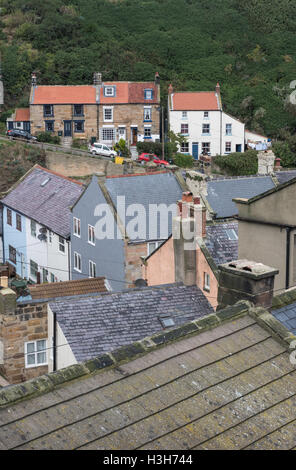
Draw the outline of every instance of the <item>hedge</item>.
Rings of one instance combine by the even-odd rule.
[[[225,171],[228,175],[233,176],[237,176],[252,175],[257,174],[258,168],[258,162],[257,151],[253,150],[249,150],[243,153],[232,153],[228,155],[212,157],[213,163],[219,167],[220,169]]]

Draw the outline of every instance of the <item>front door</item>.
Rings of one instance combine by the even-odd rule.
[[[198,143],[193,143],[192,146],[192,155],[195,160],[198,160],[198,155],[199,157],[198,150]]]
[[[72,134],[72,121],[64,121],[64,135],[65,137],[70,136],[71,138]]]
[[[136,145],[137,143],[137,128],[131,128],[132,136],[132,145]]]

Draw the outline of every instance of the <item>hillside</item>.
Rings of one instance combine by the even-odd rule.
[[[27,105],[31,70],[37,70],[39,83],[48,84],[91,83],[93,71],[102,71],[104,80],[152,80],[157,69],[160,73],[164,93],[170,81],[179,90],[213,90],[217,81],[220,83],[225,110],[246,122],[248,127],[271,136],[289,137],[296,125],[295,105],[289,104],[290,82],[296,79],[296,3],[291,0],[157,0],[48,0],[44,2],[37,0],[1,0],[0,46],[5,92],[5,109],[10,111],[16,104]]]

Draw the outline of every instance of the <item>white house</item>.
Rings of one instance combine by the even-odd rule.
[[[3,260],[13,266],[17,275],[33,282],[50,282],[65,281],[70,279],[70,243],[71,223],[70,208],[79,197],[84,189],[82,184],[36,165],[12,187],[1,201],[3,205]]]
[[[215,92],[178,92],[174,93],[172,85],[169,86],[168,105],[168,113],[170,130],[177,134],[182,134],[186,138],[180,148],[180,152],[186,154],[191,154],[197,160],[202,154],[211,156],[228,154],[234,152],[243,152],[245,139],[245,125],[237,119],[231,116],[223,111],[219,84],[217,84]]]

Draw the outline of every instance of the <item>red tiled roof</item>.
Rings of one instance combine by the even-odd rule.
[[[32,104],[96,104],[96,88],[92,85],[60,86],[45,86],[36,86],[33,91],[32,100]]]
[[[132,82],[130,83],[129,84],[129,103],[157,103],[158,101],[158,89],[154,82]],[[152,89],[153,91],[153,99],[150,100],[144,99],[144,93],[145,89]]]
[[[101,87],[100,94],[100,103],[105,104],[122,103],[128,103],[129,99],[129,83],[127,82],[103,82],[103,86]],[[104,96],[104,86],[116,86],[116,92],[115,96],[111,97],[113,96],[108,97]]]
[[[219,110],[218,100],[215,92],[179,92],[172,94],[172,110]]]
[[[30,121],[30,109],[28,108],[17,108],[15,114],[15,121],[19,122],[26,121]]]
[[[46,283],[38,285],[28,286],[31,296],[33,300],[40,299],[51,299],[59,297],[97,293],[107,292],[107,289],[105,285],[105,277],[99,277],[97,278],[90,278],[60,282],[52,283]]]

